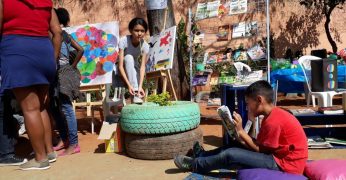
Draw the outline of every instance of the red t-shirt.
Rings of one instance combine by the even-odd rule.
[[[286,111],[277,107],[275,107],[266,119],[263,120],[261,126],[260,131],[257,137],[257,142],[260,147],[260,151],[263,149],[276,149],[272,153],[276,162],[281,169],[286,172],[297,174],[302,174],[304,170],[308,156],[308,151],[307,138],[302,127],[297,119],[292,115]]]
[[[8,34],[24,35],[33,36],[48,36],[48,33],[51,16],[52,2],[51,0],[3,0],[3,34],[7,35]]]

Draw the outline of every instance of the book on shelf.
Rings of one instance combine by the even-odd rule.
[[[327,142],[331,144],[344,145],[346,145],[346,140],[344,140],[333,138],[325,138],[326,142]]]
[[[315,138],[309,138],[308,141],[308,148],[311,149],[329,149],[334,147],[328,142],[321,138],[318,138],[318,140]]]
[[[318,112],[329,115],[340,114],[344,114],[344,110],[341,107],[337,106],[333,106],[329,107],[320,107],[318,108]]]
[[[292,113],[294,115],[304,115],[315,114],[316,112],[314,110],[306,108],[307,109],[288,109],[288,111]]]
[[[195,86],[202,85],[206,85],[208,80],[208,75],[195,75],[193,78],[192,85]]]

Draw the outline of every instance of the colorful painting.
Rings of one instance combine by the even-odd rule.
[[[168,69],[172,69],[173,64],[174,52],[175,45],[176,31],[176,26],[169,28],[160,33],[159,35],[150,37],[150,43],[149,41],[150,48],[148,60],[146,67],[146,72],[151,72],[155,71]]]
[[[114,64],[118,56],[119,30],[119,26],[118,22],[112,22],[101,23],[95,24],[91,24],[67,28],[66,31],[83,47],[84,51],[83,56],[77,66],[81,74],[81,86],[93,85],[106,84],[112,82],[112,72]]]
[[[248,50],[247,52],[249,56],[252,60],[259,60],[265,58],[266,55],[262,48],[263,47],[258,46],[260,45],[256,45],[254,46],[249,49]]]
[[[216,34],[217,38],[217,41],[227,41],[228,39],[229,33],[229,29],[230,31],[229,25],[225,25],[223,26],[219,26],[218,29],[218,33]]]

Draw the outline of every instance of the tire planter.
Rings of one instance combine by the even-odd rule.
[[[125,106],[122,110],[121,115],[121,126],[124,132],[135,134],[170,134],[182,132],[197,128],[200,122],[200,110],[198,104],[187,101],[177,101],[171,106],[160,106],[156,104],[152,103],[146,103],[139,105],[133,104]]]
[[[190,149],[192,149],[193,145],[195,141],[203,142],[203,136],[202,132],[200,128],[196,128],[196,129],[181,133],[177,134],[169,135],[138,135],[125,133],[125,146],[128,156],[138,159],[151,160],[161,160],[170,159],[174,158],[174,156],[179,154],[186,155]]]

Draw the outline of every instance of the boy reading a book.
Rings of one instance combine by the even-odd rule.
[[[302,127],[296,118],[288,112],[273,105],[273,90],[269,83],[265,81],[259,81],[252,84],[247,88],[245,93],[248,110],[256,117],[262,115],[264,116],[259,133],[256,140],[252,139],[244,130],[242,126],[242,118],[238,113],[234,112],[233,114],[235,127],[240,139],[244,144],[244,148],[220,148],[210,151],[205,151],[196,143],[193,149],[194,154],[194,158],[180,155],[175,157],[174,161],[177,167],[181,169],[193,171],[199,173],[206,173],[212,170],[221,169],[228,169],[233,167],[256,168],[263,168],[297,174],[302,174],[308,157],[308,150],[307,139]]]

